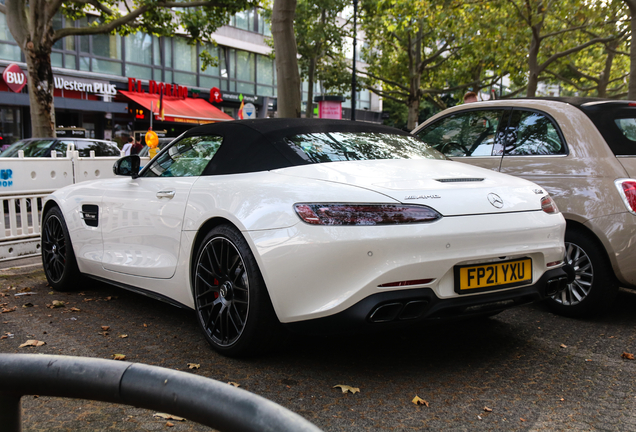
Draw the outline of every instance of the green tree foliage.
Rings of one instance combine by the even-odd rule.
[[[351,76],[347,69],[344,50],[345,38],[348,34],[346,22],[339,16],[349,3],[347,0],[298,0],[296,11],[295,28],[301,75],[308,83],[308,95],[306,117],[310,118],[313,114],[313,90],[315,81],[320,81],[326,89],[326,93],[342,93],[350,86]]]
[[[442,109],[446,107],[445,99],[452,93],[469,88],[480,89],[490,85],[499,77],[491,71],[495,69],[493,59],[474,45],[481,39],[473,3],[459,0],[418,0],[414,1],[398,0],[369,0],[362,3],[362,22],[368,47],[363,52],[368,68],[363,73],[367,78],[365,82],[367,87],[384,98],[404,103],[408,108],[407,128],[414,129],[418,120],[421,100],[426,100]]]
[[[6,0],[0,6],[0,13],[6,14],[9,30],[25,55],[27,67],[32,129],[33,136],[55,136],[55,115],[53,99],[53,77],[50,57],[53,44],[64,37],[78,35],[117,34],[124,35],[140,31],[158,36],[172,36],[178,28],[185,30],[191,38],[191,43],[196,44],[211,39],[212,33],[220,26],[228,22],[230,17],[237,12],[257,5],[259,0],[194,0],[190,1],[138,0],[129,0],[122,2],[115,0]],[[77,27],[71,26],[57,29],[53,27],[54,17],[60,13],[73,22],[91,16],[97,19],[83,20],[87,25]]]
[[[503,15],[510,18],[507,26],[508,30],[520,32],[514,38],[521,43],[517,47],[525,47],[527,83],[526,95],[530,97],[535,95],[539,81],[546,78],[547,70],[564,59],[594,45],[607,43],[624,36],[625,32],[618,23],[621,19],[611,12],[613,1],[565,0],[497,0],[495,4]]]

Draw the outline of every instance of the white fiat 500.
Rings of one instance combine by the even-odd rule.
[[[191,129],[165,148],[139,172],[139,157],[126,156],[115,163],[114,172],[123,177],[82,183],[60,189],[48,197],[43,208],[42,237],[44,270],[51,286],[58,290],[73,290],[82,274],[194,310],[207,341],[218,351],[227,355],[245,355],[266,348],[283,325],[294,331],[317,332],[376,329],[413,324],[432,319],[493,314],[509,307],[542,299],[563,289],[570,278],[564,266],[564,219],[544,189],[529,181],[451,161],[409,134],[383,126],[343,121],[292,119],[263,119],[212,124]]]

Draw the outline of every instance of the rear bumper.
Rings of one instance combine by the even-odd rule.
[[[625,212],[596,218],[588,221],[585,225],[596,234],[603,244],[610,260],[615,274],[622,286],[636,288],[636,248],[636,217],[628,212]]]
[[[376,293],[362,300],[344,311],[327,317],[284,324],[289,330],[300,333],[321,334],[369,331],[411,326],[421,322],[438,320],[474,317],[504,310],[512,307],[536,302],[554,294],[555,290],[563,289],[567,283],[571,282],[573,274],[567,273],[563,267],[546,271],[535,284],[512,290],[445,299],[439,299],[431,288],[424,288]]]

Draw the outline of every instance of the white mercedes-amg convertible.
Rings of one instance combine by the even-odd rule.
[[[494,314],[509,307],[542,299],[563,289],[571,274],[564,267],[564,219],[545,189],[525,180],[447,160],[443,155],[404,131],[366,123],[312,119],[262,119],[211,124],[191,129],[165,148],[140,171],[137,155],[118,159],[113,168],[119,178],[80,183],[57,190],[44,201],[42,228],[42,258],[48,282],[56,290],[72,290],[81,276],[98,279],[194,310],[206,338],[215,349],[227,355],[253,354],[267,347],[282,327],[297,331],[326,333],[336,331],[391,328],[430,320]]]

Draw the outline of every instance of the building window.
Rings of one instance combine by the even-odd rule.
[[[124,38],[125,42],[124,44],[126,65],[125,66],[126,76],[147,79],[153,79],[153,71],[151,67],[153,64],[153,55],[155,50],[153,48],[153,37],[144,33],[139,32],[134,34],[129,35]]]
[[[271,36],[270,24],[261,16],[258,13],[257,9],[252,9],[250,10],[242,11],[235,14],[230,20],[229,26],[235,27],[244,30],[261,34],[265,36]]]
[[[0,59],[12,61],[21,61],[21,51],[19,47],[15,42],[8,28],[6,21],[6,14],[0,14]]]

